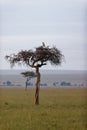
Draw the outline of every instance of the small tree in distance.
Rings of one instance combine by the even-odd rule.
[[[63,57],[62,53],[55,47],[50,48],[49,46],[45,46],[45,44],[43,41],[42,46],[40,46],[36,48],[34,49],[36,50],[24,50],[24,51],[22,50],[16,54],[11,54],[10,56],[6,56],[6,59],[10,62],[11,66],[13,66],[17,63],[22,64],[26,64],[29,68],[29,66],[36,69],[36,74],[37,78],[36,83],[35,100],[35,104],[38,105],[39,103],[39,98],[40,82],[40,75],[39,68],[41,68],[43,66],[47,65],[48,60],[52,65],[60,65],[62,61]]]
[[[26,86],[25,90],[27,90],[28,83],[30,79],[36,77],[36,74],[32,71],[28,71],[20,73],[25,77],[27,78],[26,81]]]

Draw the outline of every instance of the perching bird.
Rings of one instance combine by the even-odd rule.
[[[46,43],[42,42],[42,45],[35,49],[39,50],[43,50],[44,47],[45,49],[45,44]]]
[[[42,41],[42,46],[45,47],[45,43],[43,42]]]

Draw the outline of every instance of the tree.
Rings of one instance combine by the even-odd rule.
[[[20,73],[25,77],[27,78],[26,81],[26,86],[25,90],[27,90],[28,81],[32,78],[37,76],[35,74],[33,71],[27,71],[25,72]]]
[[[63,57],[62,52],[61,54],[60,50],[55,47],[50,48],[49,46],[45,46],[45,44],[43,41],[42,46],[40,46],[36,48],[34,49],[36,50],[24,50],[24,51],[22,50],[16,54],[12,54],[8,56],[6,56],[6,58],[10,63],[12,68],[16,63],[22,64],[26,64],[26,65],[36,69],[36,74],[37,78],[36,83],[35,100],[35,104],[38,105],[39,103],[39,98],[40,82],[40,75],[39,68],[41,68],[43,66],[47,65],[47,62],[49,62],[53,65],[60,65],[62,61]]]

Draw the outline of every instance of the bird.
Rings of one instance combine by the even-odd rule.
[[[45,44],[46,43],[42,42],[42,45],[36,48],[36,50],[43,50],[45,48]]]
[[[42,41],[42,46],[45,47],[45,43],[43,42]]]

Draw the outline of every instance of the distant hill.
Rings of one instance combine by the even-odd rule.
[[[40,71],[42,74],[87,74],[87,70],[52,70],[52,69],[51,70],[46,70],[46,69],[40,69]],[[22,70],[21,68],[20,70],[10,69],[10,70],[0,70],[0,75],[19,75],[21,72],[24,72],[24,71],[29,71],[29,70]],[[32,70],[32,71],[35,71],[35,69]],[[30,71],[31,71],[31,70]]]
[[[44,87],[49,86],[87,86],[87,71],[81,71],[73,70],[75,71],[69,70],[46,70],[40,69],[41,77],[41,86],[46,86]],[[15,70],[12,69],[8,70],[0,70],[0,83],[1,87],[3,85],[8,85],[10,82],[10,85],[17,85],[15,86],[23,85],[24,87],[26,79],[20,74],[21,72],[26,71],[30,71],[28,70]],[[30,80],[29,85],[32,85],[32,83],[34,87],[35,86],[36,78],[34,78]],[[33,69],[34,71],[36,70],[34,69]]]

